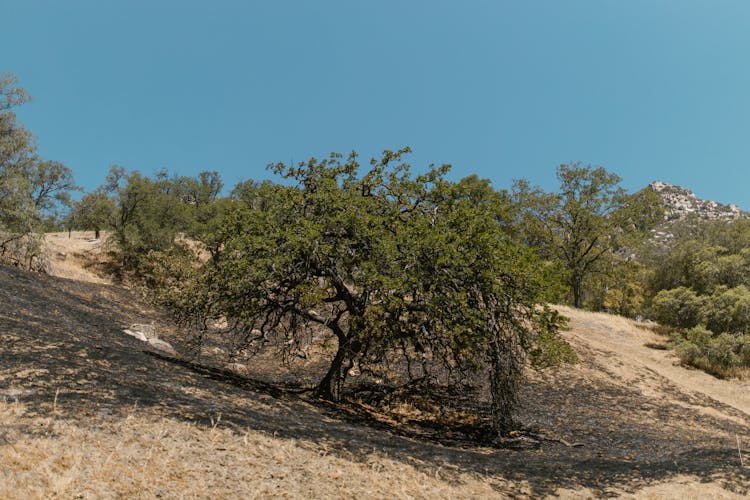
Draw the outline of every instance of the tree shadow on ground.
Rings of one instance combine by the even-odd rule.
[[[167,329],[164,317],[138,300],[134,293],[116,287],[83,283],[27,273],[16,269],[0,268],[0,397],[20,399],[32,414],[49,414],[54,403],[64,417],[89,421],[140,412],[211,426],[221,414],[221,424],[237,430],[254,429],[282,438],[305,441],[348,459],[365,461],[375,453],[450,477],[461,471],[489,478],[500,478],[511,483],[503,493],[542,495],[554,493],[559,488],[588,488],[603,496],[614,490],[626,492],[682,474],[693,475],[706,482],[722,480],[742,494],[748,491],[750,476],[740,465],[730,438],[747,433],[748,416],[735,413],[733,420],[690,409],[691,396],[678,394],[668,400],[655,400],[620,384],[588,380],[575,370],[562,370],[550,378],[530,380],[523,390],[519,421],[529,423],[547,434],[583,443],[582,447],[569,447],[556,441],[543,441],[522,449],[494,448],[466,429],[463,437],[435,438],[457,431],[453,429],[423,429],[375,418],[370,410],[353,402],[335,406],[298,394],[298,388],[241,377],[227,371],[144,351],[142,342],[122,334],[122,328],[132,323],[155,321]]]

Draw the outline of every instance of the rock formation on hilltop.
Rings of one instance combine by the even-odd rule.
[[[654,181],[645,189],[650,189],[659,194],[664,202],[665,208],[664,220],[654,231],[654,238],[658,241],[667,242],[673,238],[670,228],[673,223],[692,217],[705,221],[720,220],[732,220],[743,217],[747,217],[748,213],[744,212],[736,205],[719,203],[715,201],[699,199],[690,189],[660,181]]]
[[[727,205],[713,201],[700,199],[690,190],[680,186],[670,184],[660,181],[654,181],[647,188],[660,194],[665,203],[666,209],[665,217],[669,220],[683,219],[693,214],[702,220],[731,220],[746,215],[735,204]]]

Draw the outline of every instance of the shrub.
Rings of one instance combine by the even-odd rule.
[[[744,335],[740,337],[741,343],[739,350],[739,354],[741,361],[742,365],[746,367],[750,367],[750,337]]]
[[[703,326],[698,326],[682,333],[674,334],[673,339],[676,352],[680,360],[683,364],[696,367],[721,378],[727,378],[739,375],[742,369],[750,367],[750,338],[743,335],[735,335],[727,333],[715,335]]]
[[[698,366],[698,361],[702,356],[701,348],[695,343],[687,339],[680,334],[675,334],[673,340],[676,353],[681,362],[686,365],[693,366]]]
[[[660,322],[674,327],[685,328],[693,328],[701,322],[704,299],[696,294],[693,290],[683,287],[679,287],[669,290],[662,290],[654,297],[653,304],[655,319]]]
[[[719,287],[711,296],[706,298],[703,305],[702,315],[705,320],[707,328],[714,332],[719,333],[727,332],[732,333],[741,333],[750,329],[750,291],[743,285],[733,288]]]
[[[734,368],[739,368],[741,365],[741,360],[737,353],[740,347],[740,337],[726,333],[723,333],[710,340],[704,350],[709,363],[713,366],[725,371]]]

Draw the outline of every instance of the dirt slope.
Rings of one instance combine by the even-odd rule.
[[[94,272],[95,263],[101,259],[105,250],[106,233],[102,233],[101,239],[95,239],[93,232],[75,231],[70,233],[66,232],[48,233],[45,238],[46,252],[50,265],[49,273],[54,276],[92,283],[98,283],[102,284],[111,283],[109,279]]]
[[[636,387],[644,393],[656,398],[665,397],[676,389],[681,393],[701,399],[709,398],[746,415],[750,417],[750,381],[722,380],[699,370],[690,369],[680,366],[673,351],[657,349],[647,346],[663,344],[664,338],[630,320],[605,314],[588,313],[569,308],[559,307],[560,311],[572,320],[570,332],[565,335],[576,346],[578,351],[587,351],[590,360],[612,376]],[[720,413],[715,404],[705,405],[694,405],[693,409],[734,419],[738,417]]]
[[[560,308],[571,320],[571,330],[565,333],[580,355],[580,364],[528,375],[517,418],[523,425],[552,439],[519,441],[518,446],[500,449],[459,442],[450,446],[419,438],[397,425],[370,425],[351,413],[351,408],[323,405],[274,386],[158,355],[121,330],[132,323],[154,323],[160,335],[180,349],[180,336],[160,312],[146,306],[133,293],[111,285],[37,275],[0,267],[0,498],[154,498],[244,498],[276,496],[295,498],[364,496],[376,498],[596,497],[607,496],[718,498],[745,497],[750,487],[750,469],[740,466],[737,444],[750,448],[748,401],[745,382],[720,381],[697,371],[677,367],[669,352],[644,347],[655,336],[630,320]]]

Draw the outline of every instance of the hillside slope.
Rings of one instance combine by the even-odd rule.
[[[0,498],[139,497],[196,498],[272,496],[303,497],[448,497],[559,496],[575,498],[609,495],[648,497],[742,497],[750,487],[750,469],[741,466],[736,442],[750,449],[750,407],[744,382],[715,380],[706,374],[678,367],[668,352],[643,346],[660,340],[630,320],[560,308],[571,317],[571,330],[565,333],[580,355],[580,364],[528,375],[517,418],[525,427],[550,439],[519,438],[518,446],[499,449],[465,443],[440,444],[403,433],[398,427],[374,426],[352,416],[351,407],[325,405],[277,387],[160,355],[121,331],[131,323],[150,323],[179,349],[179,334],[159,312],[144,305],[132,293],[112,285],[80,282],[0,267]]]
[[[572,328],[566,335],[579,352],[585,351],[588,355],[590,364],[597,366],[600,370],[657,399],[668,396],[673,387],[685,395],[691,395],[703,401],[698,404],[690,403],[690,407],[701,412],[747,423],[745,417],[750,416],[750,382],[746,381],[719,379],[700,370],[688,369],[679,364],[676,356],[672,351],[651,347],[663,344],[664,338],[627,319],[606,314],[589,313],[559,306],[560,312],[572,319]],[[718,406],[723,406],[728,412],[722,413]],[[742,418],[738,418],[738,412],[742,414]]]

